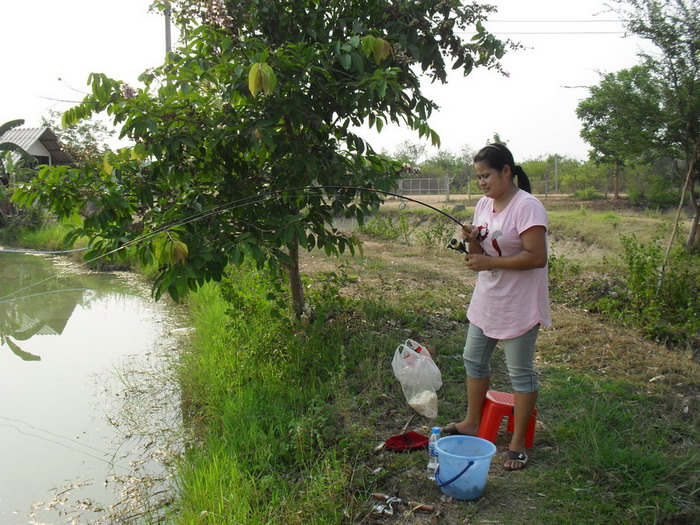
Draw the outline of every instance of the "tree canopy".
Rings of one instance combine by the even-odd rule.
[[[618,0],[621,5],[621,13],[629,20],[628,27],[632,32],[654,44],[657,53],[643,55],[645,62],[655,73],[655,79],[658,83],[661,95],[663,134],[663,149],[669,158],[680,159],[680,172],[686,174],[686,185],[695,214],[686,244],[688,249],[700,244],[700,139],[700,3],[696,0],[628,0],[624,3]]]
[[[590,156],[595,162],[615,165],[615,196],[618,196],[620,167],[631,161],[645,160],[659,143],[661,128],[661,116],[658,90],[648,67],[640,65],[617,72],[603,75],[600,84],[591,88],[589,97],[580,102],[577,108],[577,116],[582,122],[581,137],[592,146]]]
[[[166,290],[176,299],[210,279],[220,279],[228,263],[239,264],[246,257],[288,270],[296,314],[301,311],[303,300],[298,268],[298,250],[319,247],[333,254],[355,247],[357,241],[333,228],[333,216],[339,214],[361,218],[381,201],[376,193],[356,191],[350,187],[392,189],[402,166],[376,151],[353,131],[364,123],[379,130],[389,121],[405,125],[437,144],[440,139],[427,123],[435,104],[421,93],[421,80],[446,82],[449,67],[468,74],[476,67],[500,69],[499,60],[508,46],[487,32],[482,23],[495,7],[476,4],[463,5],[458,0],[394,1],[293,0],[261,1],[178,0],[156,3],[161,9],[168,3],[183,34],[182,46],[168,56],[163,65],[141,75],[142,87],[134,88],[98,72],[90,75],[91,94],[63,115],[64,126],[105,110],[135,146],[106,156],[101,170],[44,168],[16,200],[25,204],[40,203],[65,216],[91,201],[97,210],[75,234],[90,237],[93,257],[133,243],[143,261],[158,260],[159,272],[153,289],[157,297]],[[307,187],[348,186],[326,191],[280,191]],[[467,42],[460,34],[467,29],[477,34]]]

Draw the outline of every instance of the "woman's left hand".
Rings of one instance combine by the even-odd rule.
[[[470,269],[474,271],[482,271],[491,269],[491,257],[481,254],[475,254],[472,253],[465,255],[465,265]]]

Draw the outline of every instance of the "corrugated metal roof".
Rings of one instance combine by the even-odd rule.
[[[39,141],[50,154],[54,165],[63,164],[72,164],[73,160],[68,153],[62,150],[59,140],[50,128],[45,127],[43,128],[15,128],[8,131],[0,137],[0,142],[10,142],[16,144],[27,151],[35,142]]]

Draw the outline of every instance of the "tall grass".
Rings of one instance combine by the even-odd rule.
[[[46,222],[41,228],[32,228],[24,227],[0,229],[0,241],[13,246],[18,246],[28,249],[39,249],[49,251],[58,251],[66,249],[64,241],[65,236],[72,227],[71,223]],[[79,240],[75,247],[85,247],[85,242]]]
[[[343,517],[345,489],[350,483],[346,459],[363,446],[360,440],[336,449],[341,436],[337,431],[338,407],[329,401],[339,394],[339,384],[350,358],[345,347],[337,343],[337,331],[315,328],[299,331],[283,317],[275,315],[277,293],[265,271],[237,271],[222,286],[207,286],[192,297],[191,306],[196,328],[195,349],[183,357],[182,382],[192,426],[201,443],[189,450],[179,471],[180,505],[177,518],[179,523],[339,523]],[[322,303],[319,315],[326,316]]]

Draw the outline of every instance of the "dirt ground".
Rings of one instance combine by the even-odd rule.
[[[381,502],[367,497],[365,514],[351,518],[351,523],[370,524],[401,524],[540,523],[527,518],[543,514],[547,506],[556,505],[542,488],[551,469],[556,468],[558,444],[547,438],[547,427],[553,415],[544,413],[539,416],[529,467],[521,472],[507,472],[502,468],[503,454],[508,444],[507,432],[502,428],[497,441],[498,452],[492,461],[485,496],[473,502],[457,501],[443,495],[437,487],[425,478],[425,451],[404,454],[399,459],[396,453],[384,450],[378,451],[363,468],[372,469],[378,476],[378,484],[386,494],[434,506],[435,512],[414,511],[409,507],[396,505],[392,516],[376,514],[372,507]],[[644,339],[633,330],[602,322],[585,311],[562,304],[552,304],[553,328],[541,330],[538,346],[538,359],[541,370],[551,365],[578,370],[595,370],[602,378],[617,377],[636,383],[653,395],[668,391],[675,416],[700,411],[699,366],[688,356],[673,355],[665,347]],[[445,290],[445,308],[466,308],[475,278],[462,264],[462,256],[455,252],[378,242],[364,238],[363,257],[342,260],[358,278],[346,284],[341,293],[349,296],[370,294],[376,297],[395,297],[408,287],[413,291]],[[426,436],[433,424],[443,425],[449,422],[441,414],[435,422],[418,415],[408,407],[402,397],[387,395],[381,406],[383,424],[374,429],[378,445],[387,437],[412,429]],[[462,375],[447,377],[451,390],[443,388],[439,395],[441,407],[451,408],[457,414],[465,405]],[[312,253],[303,255],[301,271],[306,274],[338,270],[339,260]],[[464,328],[451,317],[436,311],[434,331],[456,331],[455,341],[459,341]],[[461,360],[461,349],[456,342],[453,348],[433,350],[444,359]],[[571,243],[566,248],[567,253],[580,253],[588,257],[595,248]],[[506,383],[495,386],[500,390],[509,390]]]

